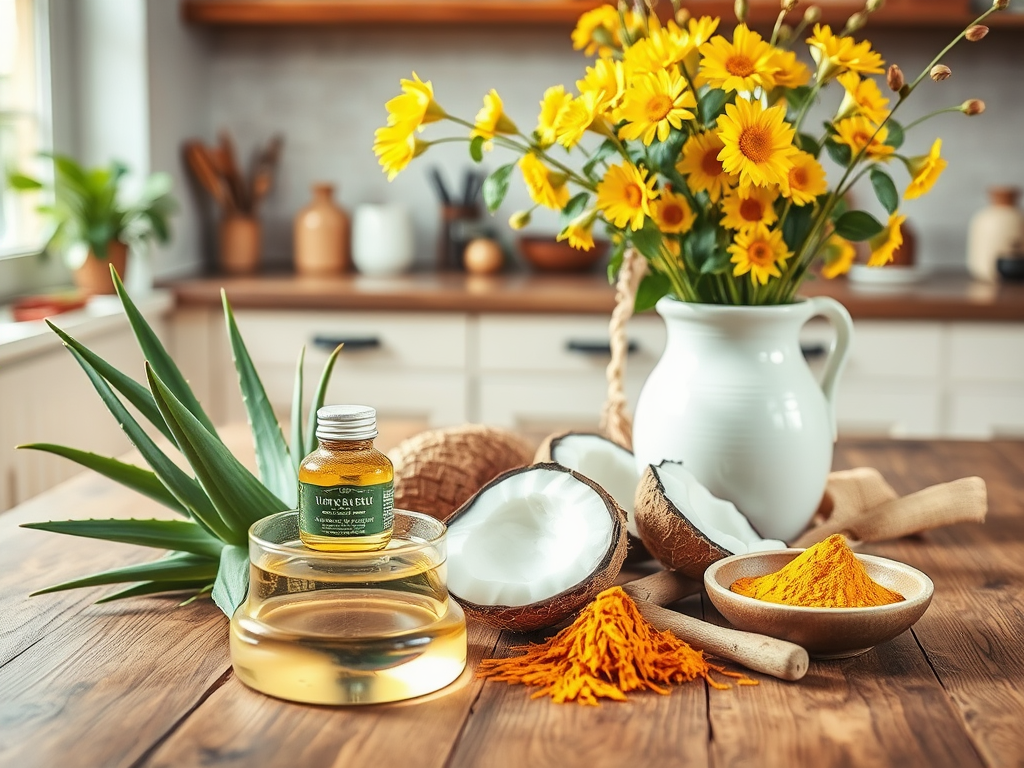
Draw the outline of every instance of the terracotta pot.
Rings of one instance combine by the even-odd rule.
[[[234,275],[253,274],[259,270],[261,254],[261,224],[257,218],[243,215],[226,216],[220,223],[219,258],[219,268],[224,273]]]
[[[312,202],[297,214],[294,225],[294,261],[296,272],[303,275],[330,275],[349,271],[351,266],[350,247],[350,221],[346,212],[333,201],[334,186],[328,184],[314,184]]]
[[[109,265],[113,265],[118,274],[123,280],[125,276],[128,249],[127,245],[119,241],[112,241],[107,245],[107,259],[96,258],[91,248],[83,265],[76,269],[73,274],[74,282],[81,292],[86,295],[107,295],[115,293]]]

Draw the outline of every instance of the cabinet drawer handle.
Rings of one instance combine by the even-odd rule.
[[[332,351],[338,346],[344,344],[345,351],[376,349],[382,346],[379,337],[373,336],[355,336],[351,337],[339,336],[331,336],[315,335],[312,340],[312,346]]]
[[[566,344],[567,351],[588,355],[596,355],[611,356],[611,347],[609,342],[578,340],[569,340]],[[627,349],[628,354],[632,354],[639,351],[639,344],[633,340],[628,340]]]
[[[828,351],[827,345],[819,343],[803,344],[800,349],[803,356],[806,360],[812,360],[821,358],[827,355]]]

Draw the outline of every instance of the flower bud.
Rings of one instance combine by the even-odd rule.
[[[872,13],[877,11],[881,9],[884,5],[884,0],[867,0],[865,8],[868,13]]]
[[[531,217],[531,211],[527,210],[524,210],[513,213],[510,217],[508,222],[510,227],[514,230],[520,230],[530,223]]]
[[[821,9],[817,6],[809,6],[804,14],[804,22],[808,25],[817,23],[821,17]]]
[[[738,22],[745,23],[748,14],[749,4],[747,0],[735,0],[734,5],[734,12]]]
[[[887,79],[887,83],[891,91],[898,93],[903,87],[905,83],[904,75],[898,65],[893,64],[888,68]]]
[[[798,4],[798,0],[781,0],[780,5],[782,11],[787,13],[795,9]]]
[[[680,8],[675,14],[675,19],[678,25],[682,26],[687,24],[691,17],[691,14],[689,10],[685,8]]]
[[[930,71],[930,76],[933,81],[938,82],[948,79],[952,74],[950,69],[948,66],[941,64],[936,64]]]
[[[779,45],[786,45],[793,37],[793,28],[786,24],[783,24],[779,27],[777,41]]]
[[[1009,4],[1009,0],[994,0],[991,6],[997,10],[1005,10]]]
[[[985,110],[986,107],[985,102],[979,99],[971,99],[964,102],[960,107],[960,109],[965,115],[970,116],[982,114]]]
[[[845,32],[854,32],[864,27],[867,22],[867,13],[863,11],[859,11],[850,16],[846,23]]]
[[[973,25],[968,28],[965,34],[966,39],[971,42],[977,42],[984,38],[989,32],[989,28],[984,25]]]

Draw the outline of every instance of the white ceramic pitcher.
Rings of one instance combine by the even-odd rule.
[[[787,305],[750,307],[695,304],[664,298],[655,307],[668,326],[666,350],[641,391],[633,427],[633,443],[638,469],[667,460],[681,461],[714,495],[733,501],[763,537],[792,540],[807,526],[821,499],[831,464],[836,433],[834,395],[852,337],[852,321],[844,306],[829,297],[815,297]],[[835,325],[837,333],[819,386],[800,351],[799,329],[814,316],[824,316]]]

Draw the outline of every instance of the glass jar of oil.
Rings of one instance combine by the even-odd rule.
[[[299,469],[299,531],[302,542],[308,547],[321,551],[373,551],[386,546],[392,534],[393,520],[393,487],[394,469],[388,457],[373,447],[373,440],[377,435],[375,409],[366,406],[354,405],[331,405],[318,409],[316,435],[319,446],[301,462]]]
[[[230,644],[233,669],[243,683],[259,691],[282,699],[315,704],[366,704],[398,701],[437,691],[457,679],[465,668],[467,647],[465,615],[446,588],[446,534],[444,524],[423,514],[396,510],[393,534],[383,550],[358,552],[316,551],[301,542],[297,511],[277,513],[255,523],[249,531],[250,589],[246,600],[231,619]]]

